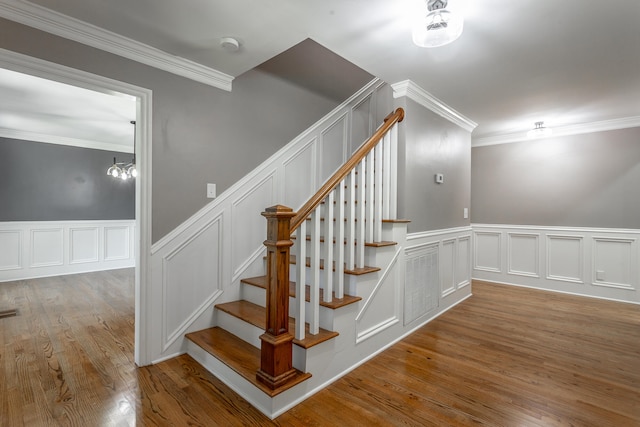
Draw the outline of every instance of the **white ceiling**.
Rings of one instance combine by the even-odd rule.
[[[136,118],[136,98],[122,94],[106,94],[0,68],[0,136],[12,138],[123,152],[133,152],[134,127],[130,122]]]
[[[625,123],[640,123],[640,0],[517,0],[466,0],[464,31],[460,39],[449,45],[433,49],[418,48],[411,42],[411,24],[423,0],[236,0],[230,1],[206,0],[32,0],[36,4],[233,76],[238,76],[307,38],[312,39],[370,73],[390,83],[408,79],[479,125],[472,134],[475,140],[528,131],[535,121],[544,120],[547,126],[559,128],[598,122],[625,119]],[[229,53],[220,48],[219,39],[226,36],[237,37],[241,45],[239,52]]]

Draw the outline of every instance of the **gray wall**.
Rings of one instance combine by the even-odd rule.
[[[353,73],[357,78],[347,80],[359,84],[337,101],[336,96],[326,97],[318,93],[317,88],[310,90],[298,81],[292,82],[270,71],[253,70],[235,79],[232,93],[211,87],[86,46],[0,18],[0,47],[153,90],[153,148],[152,241],[158,240],[210,201],[206,197],[206,183],[216,183],[219,194],[237,181],[370,80],[370,75],[342,59],[341,66],[333,68],[336,75]],[[324,54],[333,55],[325,49]]]
[[[133,180],[125,181],[107,176],[106,171],[113,161],[114,155],[120,160],[131,160],[131,154],[127,154],[27,141],[0,138],[0,158],[2,162],[3,176],[0,180],[0,221],[44,221],[67,220],[115,220],[135,218],[135,184]]]
[[[470,207],[470,172],[471,162],[470,133],[456,125],[407,98],[401,98],[397,104],[405,109],[405,120],[401,123],[399,135],[400,141],[398,158],[403,159],[404,167],[400,164],[399,177],[399,216],[412,221],[409,225],[408,232],[417,232],[467,226],[471,223],[469,219],[464,219],[463,210]],[[444,184],[436,184],[434,177],[436,173],[444,173]]]
[[[515,143],[472,148],[472,222],[477,223],[619,228],[640,229],[640,128],[627,129]]]

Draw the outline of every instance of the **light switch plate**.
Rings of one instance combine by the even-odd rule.
[[[435,182],[439,184],[442,184],[444,181],[444,175],[442,173],[439,173],[435,174]]]
[[[208,183],[207,186],[207,198],[211,198],[212,199],[216,197],[216,184]]]

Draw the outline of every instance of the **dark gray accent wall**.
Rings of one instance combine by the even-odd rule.
[[[304,130],[338,105],[335,93],[328,97],[279,75],[272,69],[267,72],[256,69],[234,79],[231,93],[196,82],[7,20],[0,18],[0,47],[153,90],[153,129],[152,241],[157,241],[209,202],[206,196],[206,183],[215,183],[219,194],[228,188]],[[353,82],[363,81],[360,87],[373,77],[343,59],[340,67],[335,67],[336,73],[353,73],[358,76]],[[318,49],[317,55],[326,55],[335,61],[335,53]],[[356,91],[358,87],[343,95],[343,100]]]
[[[482,147],[472,148],[472,222],[477,223],[620,228],[640,229],[640,128],[626,129]]]
[[[121,160],[131,161],[131,154],[127,154],[19,140],[0,138],[0,157],[3,167],[3,176],[0,180],[0,221],[46,221],[69,220],[118,220],[135,218],[135,184],[134,180],[124,181],[107,176],[105,171],[113,162],[114,156]]]
[[[470,219],[464,219],[464,208],[470,207],[470,197],[471,137],[469,132],[406,97],[398,102],[405,110],[405,120],[400,124],[399,140],[399,156],[401,160],[399,168],[399,217],[411,220],[408,230],[414,232],[437,230],[470,225]],[[437,184],[434,177],[438,173],[444,174],[444,183]]]

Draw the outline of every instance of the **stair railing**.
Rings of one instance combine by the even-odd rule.
[[[355,152],[295,214],[286,206],[269,207],[263,214],[267,219],[267,320],[266,332],[261,337],[261,367],[257,374],[259,380],[272,389],[283,386],[295,372],[292,366],[292,335],[288,332],[290,248],[293,244],[291,237],[296,233],[295,257],[296,271],[295,339],[302,340],[306,337],[305,320],[309,323],[309,334],[319,334],[320,291],[324,302],[344,298],[344,271],[357,272],[365,267],[365,242],[382,242],[382,220],[395,218],[397,214],[397,124],[404,119],[404,110],[399,108],[384,119],[384,123]],[[305,305],[307,291],[309,295],[308,314]],[[309,278],[305,267],[309,267]],[[307,257],[307,239],[309,248]]]

